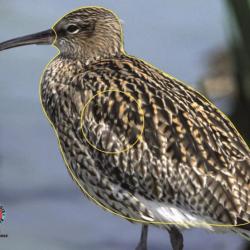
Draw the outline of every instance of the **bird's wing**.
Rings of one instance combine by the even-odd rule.
[[[94,89],[94,93],[101,89],[106,90],[116,89],[123,92],[107,92],[103,97],[99,96],[89,106],[85,126],[86,135],[101,150],[93,150],[93,157],[101,162],[100,167],[113,182],[119,183],[123,187],[150,200],[173,203],[196,213],[211,216],[218,221],[237,223],[237,217],[248,222],[250,215],[249,193],[250,175],[250,154],[249,149],[235,128],[225,115],[201,95],[186,85],[166,75],[147,64],[134,58],[127,58],[122,60],[105,61],[89,67],[78,82],[86,89]],[[140,100],[142,109],[144,113],[144,128],[142,139],[128,150],[123,151],[127,145],[131,146],[140,133],[142,122],[139,114],[138,103],[132,100]],[[130,93],[133,98],[131,99],[122,93]],[[84,91],[79,85],[77,90]],[[96,103],[101,106],[96,108]]]

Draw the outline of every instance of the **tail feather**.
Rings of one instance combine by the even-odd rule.
[[[235,228],[232,229],[232,231],[244,238],[249,241],[250,241],[250,231],[243,229],[235,227]]]

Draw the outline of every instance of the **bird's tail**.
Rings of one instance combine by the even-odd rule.
[[[244,238],[249,241],[250,241],[250,231],[248,230],[243,229],[236,227],[232,229],[232,231]]]

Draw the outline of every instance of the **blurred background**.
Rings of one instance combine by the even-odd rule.
[[[55,48],[48,46],[29,46],[1,52],[0,59],[0,203],[6,210],[6,219],[0,226],[0,234],[8,234],[8,238],[0,238],[0,250],[52,250],[63,249],[81,250],[85,249],[124,250],[134,249],[138,242],[140,233],[140,226],[129,223],[104,211],[91,202],[87,201],[68,175],[57,146],[56,138],[44,115],[40,106],[38,93],[39,79],[46,64],[56,53]],[[111,9],[117,13],[124,22],[125,46],[127,52],[145,60],[195,87],[201,91],[221,109],[229,115],[247,142],[250,142],[250,38],[249,26],[250,22],[250,0],[217,0],[203,1],[191,0],[187,1],[153,0],[128,0],[124,1],[110,0],[81,1],[77,0],[45,0],[41,1],[33,0],[0,0],[0,41],[47,29],[64,14],[77,7],[89,5],[100,5]],[[241,238],[232,234],[214,234],[195,229],[184,232],[185,250],[208,249],[234,250],[248,249],[247,243]],[[170,249],[168,233],[151,227],[149,237],[149,249],[154,250]]]

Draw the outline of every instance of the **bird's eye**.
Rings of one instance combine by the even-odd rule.
[[[75,34],[79,32],[80,28],[76,25],[70,25],[67,27],[67,31],[72,34]]]

